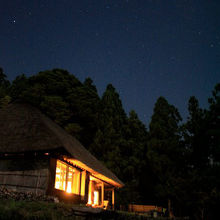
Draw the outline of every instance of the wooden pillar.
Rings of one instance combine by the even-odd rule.
[[[53,158],[50,158],[49,165],[49,173],[48,184],[46,192],[46,194],[52,195],[54,190],[55,185],[56,173],[56,167],[57,159]]]
[[[80,171],[79,176],[79,195],[81,195],[81,186],[82,182],[81,184],[82,176],[81,177],[82,173]]]
[[[85,176],[86,174],[85,181],[85,195],[84,199],[85,203],[88,203],[89,195],[89,174],[86,170],[85,172],[86,172]]]
[[[114,187],[112,190],[112,209],[114,210],[115,197],[114,192]]]
[[[92,182],[93,181],[89,180],[89,184],[88,197],[88,204],[90,204],[90,206],[93,202],[91,201],[93,201],[92,194]]]
[[[101,191],[102,201],[101,205],[103,208],[104,204],[104,182],[102,182],[102,186],[101,189],[102,193]]]

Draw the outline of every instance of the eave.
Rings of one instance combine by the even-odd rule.
[[[117,182],[111,179],[96,171],[80,161],[75,159],[65,158],[64,160],[68,161],[68,162],[73,164],[75,166],[80,167],[78,168],[83,169],[89,172],[95,177],[104,181],[105,182],[106,182],[114,186],[115,187],[120,188],[124,186],[124,185]]]

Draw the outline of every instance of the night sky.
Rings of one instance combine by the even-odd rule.
[[[100,95],[103,93],[108,83],[112,83],[120,95],[126,112],[135,109],[141,119],[147,126],[150,120],[155,102],[159,96],[164,96],[169,102],[177,107],[185,120],[187,113],[187,103],[190,96],[195,95],[199,100],[202,107],[207,107],[207,98],[211,96],[211,92],[217,82],[220,82],[220,0],[214,0],[118,0],[112,1],[95,0],[1,0],[0,15],[0,65],[10,80],[23,73],[29,76],[48,69],[59,68],[66,69],[82,81],[87,77],[92,77]]]

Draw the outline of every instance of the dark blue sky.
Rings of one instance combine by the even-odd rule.
[[[22,72],[28,76],[47,69],[58,68],[64,68],[83,81],[88,76],[92,78],[101,96],[108,83],[113,83],[120,95],[126,112],[135,109],[143,122],[148,125],[157,98],[162,95],[172,104],[178,108],[184,119],[187,114],[187,103],[190,96],[195,95],[203,107],[207,107],[207,99],[211,94],[215,84],[220,81],[220,0],[214,0],[116,0],[6,0],[2,0],[0,10],[0,25],[1,29],[0,40],[0,65],[11,81]]]

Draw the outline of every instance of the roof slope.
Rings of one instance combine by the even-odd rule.
[[[7,108],[0,110],[0,153],[12,153],[30,151],[47,150],[56,149],[62,147],[68,152],[76,159],[80,161],[95,171],[109,178],[115,182],[120,186],[124,185],[116,176],[99,161],[88,151],[73,137],[67,133],[64,129],[59,126],[50,119],[43,114],[37,109],[29,104],[13,103],[8,106]]]

